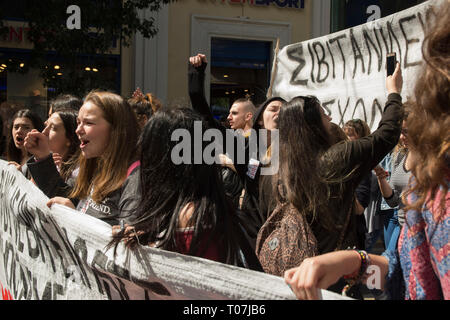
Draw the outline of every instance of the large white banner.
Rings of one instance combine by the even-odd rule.
[[[121,244],[114,259],[113,249],[108,250],[104,249],[111,238],[111,226],[99,220],[63,206],[55,205],[50,209],[46,205],[48,199],[39,189],[12,166],[0,159],[0,299],[75,299],[79,300],[106,299],[232,299],[237,300],[246,299],[269,300],[296,299],[282,278],[262,273],[227,265],[208,260],[142,246],[133,252],[126,251]],[[323,299],[344,299],[342,296],[322,290]]]
[[[413,95],[414,84],[423,63],[421,48],[426,30],[433,17],[429,6],[442,4],[442,0],[432,0],[387,17],[352,28],[311,40],[286,46],[280,51],[274,63],[272,95],[282,97],[288,100],[299,95],[314,95],[318,97],[326,111],[333,117],[333,122],[342,126],[347,120],[359,118],[367,122],[371,128],[375,129],[380,119],[387,97],[387,91],[385,87],[386,75],[386,57],[388,53],[395,52],[402,68],[404,83],[402,95],[404,101]]]

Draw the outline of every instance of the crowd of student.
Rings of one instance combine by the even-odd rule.
[[[152,94],[144,95],[139,89],[127,100],[111,92],[92,91],[82,100],[69,94],[52,101],[46,123],[28,109],[18,110],[5,125],[8,138],[0,144],[5,158],[50,197],[47,205],[63,204],[111,224],[112,236],[109,248],[116,248],[122,241],[131,251],[139,245],[156,247],[282,276],[299,299],[316,299],[318,287],[360,298],[359,285],[367,280],[366,271],[370,265],[378,266],[381,277],[381,286],[391,299],[450,299],[449,247],[450,181],[450,76],[449,29],[445,24],[450,18],[450,6],[447,2],[439,12],[435,27],[430,29],[423,46],[424,66],[415,86],[415,98],[402,105],[402,74],[399,62],[394,73],[386,78],[387,100],[378,128],[372,132],[364,121],[356,119],[346,122],[342,129],[333,123],[315,96],[298,96],[288,101],[280,97],[272,97],[257,107],[247,98],[236,100],[231,107],[227,126],[214,118],[205,97],[204,84],[207,57],[202,54],[190,57],[188,65],[189,93],[192,107],[168,108]],[[201,123],[202,133],[211,128],[218,129],[225,136],[228,128],[243,130],[234,134],[235,144],[223,143],[223,154],[217,154],[221,164],[197,163],[194,158],[197,147],[193,144],[185,162],[176,165],[171,156],[178,142],[171,138],[176,130],[183,129],[193,137],[196,123]],[[252,135],[258,135],[267,132],[267,149],[264,155],[251,153]],[[262,175],[261,170],[272,162],[276,151],[280,169],[272,175]],[[371,253],[375,243],[383,233],[385,251],[381,257]],[[274,129],[278,130],[279,143],[276,147],[271,139]],[[237,149],[240,138],[243,142],[243,156]],[[202,154],[210,142],[200,141]]]

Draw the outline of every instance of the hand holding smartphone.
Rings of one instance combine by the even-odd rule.
[[[386,60],[386,69],[387,73],[386,82],[386,87],[389,93],[396,93],[400,94],[402,90],[403,84],[402,71],[399,63],[396,59],[396,53],[388,53]]]
[[[396,58],[396,53],[389,53],[387,56],[386,62],[387,76],[392,76],[395,70],[397,61]]]

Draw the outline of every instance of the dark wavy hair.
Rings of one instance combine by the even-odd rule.
[[[274,182],[275,191],[278,195],[280,201],[286,200],[295,206],[300,213],[305,215],[311,223],[315,219],[323,220],[327,217],[321,214],[327,204],[330,192],[327,184],[320,172],[320,157],[331,145],[331,139],[326,129],[324,128],[320,111],[321,105],[318,99],[312,96],[297,96],[284,105],[279,114],[279,122],[280,164],[278,176]],[[279,193],[278,183],[281,183],[283,194]],[[328,224],[324,220],[324,225]]]
[[[68,94],[63,94],[58,96],[50,102],[50,112],[48,113],[52,114],[62,109],[69,109],[67,108],[73,109],[77,111],[81,108],[82,104],[83,103],[81,99],[75,96]]]
[[[360,138],[370,135],[371,133],[370,129],[366,122],[360,119],[354,119],[347,121],[344,125],[344,130],[346,127],[354,129],[356,134],[357,134],[359,139]]]
[[[6,151],[7,155],[7,161],[14,161],[20,164],[22,159],[22,154],[21,150],[16,147],[14,141],[12,134],[12,130],[13,126],[15,120],[19,118],[27,118],[31,121],[33,125],[33,129],[36,129],[41,132],[44,128],[44,124],[41,118],[35,113],[28,109],[21,109],[15,113],[10,122],[10,129],[8,135],[7,147]]]
[[[428,30],[423,43],[422,50],[425,64],[416,84],[415,89],[415,103],[411,104],[410,111],[407,121],[409,148],[414,152],[415,160],[412,169],[416,182],[410,190],[418,195],[417,201],[406,206],[405,210],[411,209],[421,211],[424,204],[435,197],[441,187],[444,195],[440,202],[441,212],[439,218],[445,216],[445,195],[448,191],[448,179],[450,175],[450,115],[449,111],[450,99],[450,31],[448,24],[450,20],[450,5],[448,1],[439,8],[434,8],[436,15],[436,19],[432,28]]]
[[[142,191],[142,199],[135,213],[136,220],[131,224],[138,234],[127,243],[132,247],[139,243],[147,245],[154,242],[161,249],[172,251],[177,251],[176,235],[180,212],[189,204],[193,204],[193,213],[190,219],[190,224],[194,226],[194,234],[191,244],[189,254],[199,256],[212,244],[220,244],[222,262],[242,266],[239,250],[238,230],[239,226],[235,224],[234,213],[231,204],[226,197],[220,174],[219,166],[215,164],[194,164],[194,149],[193,142],[190,157],[191,163],[174,164],[171,155],[178,142],[172,141],[171,137],[175,130],[180,129],[189,131],[190,137],[194,137],[194,122],[200,122],[203,132],[208,129],[207,124],[198,113],[191,109],[181,108],[182,109],[161,110],[154,114],[145,126],[140,138],[141,153],[140,180]],[[114,237],[110,245],[117,245],[126,236],[123,231]],[[202,144],[202,152],[208,143],[202,141],[195,141]]]
[[[66,137],[70,142],[69,149],[65,158],[62,164],[60,173],[63,179],[66,180],[70,177],[72,173],[78,166],[78,162],[80,154],[80,147],[79,149],[80,142],[76,133],[77,126],[77,122],[78,110],[71,108],[60,108],[54,112],[58,114],[62,121],[65,129]]]

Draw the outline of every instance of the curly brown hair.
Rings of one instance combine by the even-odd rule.
[[[450,2],[446,1],[440,8],[436,8],[436,19],[433,27],[428,31],[423,43],[422,50],[425,64],[415,87],[415,102],[411,106],[411,111],[407,120],[408,134],[410,148],[414,153],[415,159],[412,170],[417,182],[411,186],[411,191],[418,195],[417,201],[407,205],[406,210],[412,209],[420,211],[425,203],[436,197],[438,189],[442,188],[443,194],[447,193],[450,174],[450,114],[449,110],[450,98],[450,28],[447,27],[450,20]],[[445,213],[445,195],[439,204],[441,209],[436,218],[440,219]]]

